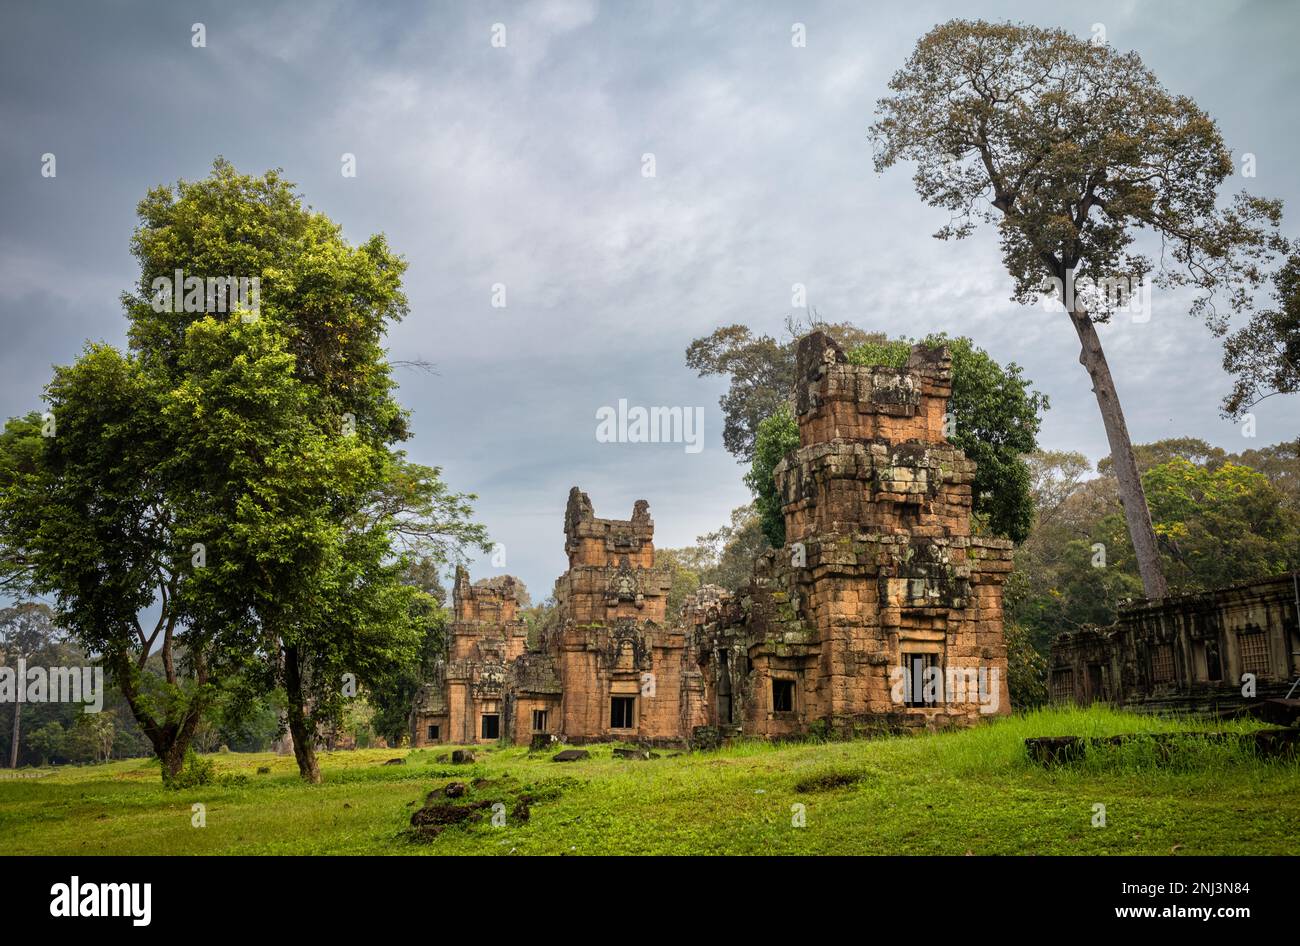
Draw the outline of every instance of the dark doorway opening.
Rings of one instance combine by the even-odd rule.
[[[794,712],[795,698],[795,682],[791,680],[774,679],[772,683],[773,691],[773,711],[778,712]]]

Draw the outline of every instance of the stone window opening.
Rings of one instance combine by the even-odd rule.
[[[936,707],[943,700],[943,681],[938,672],[939,668],[938,654],[930,653],[903,653],[903,664],[905,671],[904,704],[909,707]]]
[[[773,712],[795,712],[795,681],[782,679],[772,679]]]
[[[610,728],[615,729],[633,729],[635,725],[635,697],[627,696],[612,696],[610,707]]]
[[[1222,661],[1221,661],[1218,641],[1208,639],[1195,642],[1196,668],[1198,674],[1204,673],[1202,679],[1209,682],[1222,682]]]
[[[534,709],[532,712],[532,731],[536,733],[547,733],[548,711],[543,709]]]
[[[481,719],[481,737],[484,739],[498,739],[500,736],[500,718],[499,714],[493,713],[491,714],[482,714]]]
[[[1267,635],[1260,631],[1239,633],[1239,645],[1241,657],[1242,671],[1246,673],[1253,673],[1259,676],[1269,675],[1270,671],[1270,664],[1268,648]]]
[[[1090,701],[1100,701],[1105,699],[1104,669],[1100,663],[1091,663],[1087,665],[1088,677],[1088,697]]]
[[[1175,680],[1173,647],[1169,644],[1159,644],[1154,647],[1151,656],[1151,677],[1153,683],[1170,683]]]
[[[440,738],[440,729],[439,725],[427,725],[427,739],[431,741],[438,741]]]

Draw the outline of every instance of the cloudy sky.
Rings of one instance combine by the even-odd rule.
[[[507,565],[539,598],[564,568],[562,516],[569,487],[581,485],[602,517],[629,517],[635,499],[649,499],[660,546],[680,545],[717,526],[747,497],[738,465],[721,447],[720,382],[688,372],[682,357],[689,340],[734,321],[777,335],[791,312],[791,285],[802,282],[821,316],[895,334],[967,333],[1000,360],[1016,360],[1052,402],[1041,443],[1103,457],[1106,438],[1065,316],[1014,304],[991,231],[956,245],[930,239],[946,215],[922,206],[903,167],[876,176],[866,135],[875,102],[920,35],[953,15],[1020,20],[1088,35],[1101,23],[1112,46],[1137,50],[1170,90],[1190,95],[1217,120],[1234,155],[1256,154],[1257,178],[1232,183],[1298,206],[1296,104],[1300,9],[1290,2],[1078,3],[599,3],[552,3],[6,3],[0,22],[0,411],[5,417],[36,408],[52,364],[72,361],[88,339],[122,343],[126,326],[117,298],[136,278],[128,248],[136,204],[150,186],[204,175],[219,153],[248,173],[278,167],[355,242],[381,230],[409,261],[410,318],[391,334],[393,357],[430,359],[438,374],[402,373],[401,399],[414,413],[413,458],[441,466],[453,487],[479,493],[478,513],[505,549]],[[1118,323],[1101,329],[1135,441],[1191,434],[1233,450],[1296,436],[1300,405],[1276,397],[1259,408],[1257,440],[1247,441],[1216,410],[1227,386],[1216,341],[1186,314],[1186,300],[1156,294],[1150,323]],[[596,410],[619,402],[704,408],[704,450],[688,454],[681,444],[597,443]],[[42,154],[56,154],[57,177],[41,177]],[[792,24],[806,25],[806,47],[791,45]],[[341,174],[343,153],[356,155],[356,177]],[[192,45],[193,23],[205,25],[206,48]],[[492,307],[493,284],[505,285],[505,308]],[[505,46],[493,46],[494,24],[504,24]],[[653,154],[655,177],[643,176],[643,155]],[[480,561],[475,578],[502,573]]]

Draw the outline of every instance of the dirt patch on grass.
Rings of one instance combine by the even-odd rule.
[[[864,776],[859,772],[831,772],[803,779],[794,786],[797,793],[811,793],[829,791],[850,786],[862,780]]]

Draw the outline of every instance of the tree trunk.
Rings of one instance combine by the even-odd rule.
[[[161,763],[163,784],[169,784],[182,770],[186,753],[192,743],[193,736],[205,705],[200,695],[194,695],[184,709],[180,720],[166,719],[161,723],[146,710],[136,686],[136,669],[128,657],[121,655],[110,662],[114,677],[135,719],[152,746]],[[201,688],[206,681],[206,666],[202,660],[196,669],[196,681]]]
[[[286,647],[284,653],[284,672],[288,722],[301,778],[310,784],[318,784],[322,781],[319,766],[315,751],[315,733],[310,732],[306,713],[298,651],[293,647]]]
[[[162,765],[162,777],[164,784],[169,784],[181,774],[184,767],[185,756],[190,744],[176,739],[173,733],[168,730],[163,738],[153,743]]]
[[[15,770],[18,766],[19,745],[20,733],[20,720],[22,703],[15,700],[14,707],[14,715],[12,731],[12,739],[10,759],[10,768]]]
[[[1146,597],[1152,600],[1166,597],[1167,589],[1154,531],[1122,409],[1094,323],[1087,311],[1077,308],[1069,313],[1081,344],[1080,362],[1088,371],[1102,417],[1110,449],[1112,465],[1118,483],[1119,493]]]

